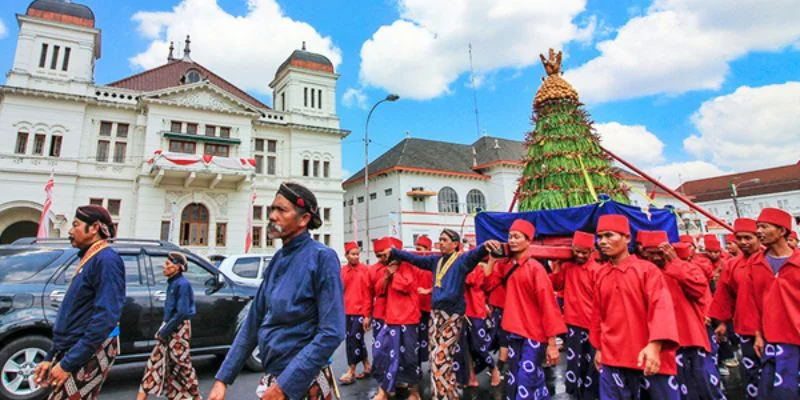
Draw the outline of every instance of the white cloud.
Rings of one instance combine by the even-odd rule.
[[[615,38],[596,44],[601,55],[581,66],[567,72],[565,78],[573,83],[585,102],[602,102],[658,94],[674,95],[694,90],[719,89],[729,71],[730,62],[752,51],[778,51],[794,44],[800,39],[800,4],[795,0],[743,0],[732,3],[728,0],[656,0],[644,15],[633,17],[619,29]]]
[[[3,20],[0,20],[0,39],[4,38],[6,37],[8,32],[7,29],[7,28]]]
[[[571,40],[589,40],[597,21],[589,18],[586,28],[582,28],[572,20],[585,9],[586,0],[564,0],[557,2],[547,2],[524,0],[508,0],[499,2],[492,0],[455,0],[451,1],[399,0],[400,19],[379,28],[362,46],[360,77],[364,85],[378,87],[410,99],[430,99],[450,92],[450,84],[469,69],[468,45],[472,43],[475,72],[480,75],[505,67],[522,68],[538,62],[538,55],[550,47],[559,48]]]
[[[343,95],[342,101],[345,106],[350,108],[357,107],[364,110],[367,109],[367,97],[363,90],[354,88],[348,88]]]
[[[704,161],[699,161],[675,162],[648,168],[645,171],[652,177],[672,188],[676,188],[683,182],[711,177],[721,175],[727,173],[715,165]]]
[[[624,125],[617,122],[609,122],[607,123],[595,123],[594,127],[600,135],[604,146],[617,155],[639,167],[644,167],[654,165],[664,161],[663,150],[665,146],[663,142],[654,134],[647,130],[646,126],[640,125]]]
[[[330,37],[323,36],[307,23],[293,20],[285,15],[275,0],[248,0],[248,10],[245,16],[231,15],[219,7],[216,0],[184,0],[169,12],[138,12],[133,17],[142,36],[151,41],[147,50],[129,59],[134,66],[148,69],[165,64],[170,40],[174,40],[177,49],[183,49],[184,39],[188,33],[192,37],[192,59],[206,66],[243,89],[265,94],[271,93],[268,85],[280,64],[305,41],[308,50],[327,56],[335,66],[341,63],[341,52]]]
[[[691,136],[684,140],[683,144],[686,151],[698,157],[735,170],[744,170],[796,163],[800,158],[800,90],[800,82],[789,82],[782,84],[771,85],[755,88],[743,86],[731,94],[715,98],[704,102],[691,118],[698,133]]]

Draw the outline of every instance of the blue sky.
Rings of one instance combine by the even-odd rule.
[[[337,96],[342,128],[353,131],[343,144],[343,169],[352,173],[361,168],[364,123],[369,106],[390,92],[400,93],[401,101],[380,106],[370,122],[372,160],[410,133],[414,137],[470,143],[477,138],[467,47],[472,42],[481,130],[495,136],[522,140],[530,127],[531,102],[544,74],[537,56],[551,47],[565,50],[564,77],[576,87],[607,145],[671,185],[690,178],[797,162],[800,157],[800,36],[800,5],[795,0],[741,1],[736,8],[721,0],[666,0],[617,2],[590,0],[537,1],[531,0],[396,0],[306,1],[244,0],[78,0],[94,9],[102,35],[103,53],[96,70],[96,82],[105,84],[165,62],[167,42],[192,34],[193,58],[271,105],[272,101],[267,86],[280,62],[305,39],[310,50],[330,56],[340,76]],[[0,5],[0,19],[5,27],[0,44],[0,69],[8,71],[12,64],[17,32],[15,13],[24,13],[29,0],[5,0]]]

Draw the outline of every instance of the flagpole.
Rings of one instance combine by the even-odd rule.
[[[52,193],[54,186],[54,169],[53,167],[49,178],[45,185],[44,189],[46,193],[46,200],[45,200],[40,218],[39,223],[37,234],[37,239],[45,238],[49,238],[49,222],[47,216],[52,206]]]
[[[254,177],[251,186],[250,205],[248,210],[247,219],[247,229],[245,241],[245,254],[249,253],[250,249],[252,248],[253,240],[252,232],[253,230],[253,218],[254,220],[253,209],[256,201],[257,195],[255,185],[255,179]]]

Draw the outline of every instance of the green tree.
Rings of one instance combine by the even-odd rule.
[[[595,203],[597,195],[605,193],[617,202],[628,203],[627,191],[622,184],[619,170],[612,166],[611,157],[599,147],[600,138],[594,130],[589,116],[579,101],[577,91],[561,77],[561,52],[555,53],[551,48],[548,60],[540,54],[547,76],[534,98],[532,120],[535,129],[527,134],[526,143],[528,150],[522,177],[520,178],[519,211],[526,211],[565,208]]]

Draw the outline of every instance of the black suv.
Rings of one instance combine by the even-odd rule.
[[[197,312],[192,321],[192,355],[211,354],[225,356],[249,308],[250,301],[255,295],[257,289],[237,284],[204,259],[169,242],[126,239],[116,239],[110,243],[123,259],[126,271],[126,300],[120,323],[120,354],[116,363],[140,361],[146,360],[155,343],[154,335],[162,322],[167,283],[161,269],[169,251],[181,251],[187,256],[189,269],[183,274],[193,286]],[[33,384],[33,371],[51,345],[52,327],[69,280],[79,262],[77,251],[64,239],[41,240],[25,238],[0,247],[0,398],[17,400],[42,398],[44,393]],[[260,369],[260,363],[254,355],[248,362],[248,369]]]

